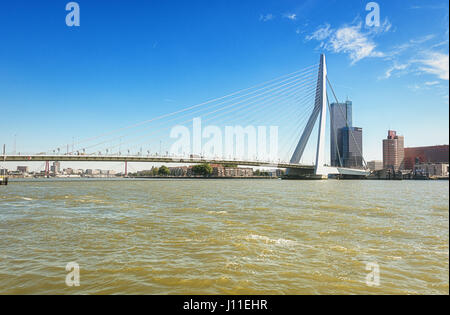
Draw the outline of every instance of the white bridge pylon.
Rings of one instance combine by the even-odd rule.
[[[366,170],[327,166],[325,162],[325,139],[327,115],[327,72],[326,59],[324,54],[321,54],[320,59],[319,71],[316,89],[314,109],[309,119],[297,146],[290,161],[291,164],[299,164],[313,129],[319,116],[319,126],[315,166],[315,175],[322,177],[328,177],[328,175],[357,175],[366,176],[370,174],[370,172]]]

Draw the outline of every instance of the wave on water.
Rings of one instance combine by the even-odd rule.
[[[266,236],[257,235],[253,234],[251,234],[246,237],[246,240],[254,240],[261,241],[267,244],[272,244],[282,246],[291,246],[297,244],[297,242],[295,241],[290,240],[282,238],[276,239],[272,239]]]

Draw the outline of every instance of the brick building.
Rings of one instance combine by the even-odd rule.
[[[212,176],[217,177],[249,177],[253,176],[253,169],[251,168],[228,167],[226,167],[222,166],[224,165],[215,164],[211,165],[213,169]]]
[[[396,131],[389,130],[387,139],[383,139],[383,165],[384,169],[393,169],[396,171],[404,169],[404,137],[397,135]]]
[[[414,166],[417,164],[430,163],[449,163],[449,145],[440,145],[436,146],[416,147],[404,148],[405,155],[404,160],[405,169],[414,170]]]

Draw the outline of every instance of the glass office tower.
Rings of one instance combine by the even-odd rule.
[[[342,159],[344,155],[343,142],[343,133],[342,135],[343,128],[352,127],[352,101],[347,101],[344,103],[332,103],[330,106],[330,142],[331,166],[343,166],[343,162]]]

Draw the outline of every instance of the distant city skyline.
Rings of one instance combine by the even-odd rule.
[[[104,4],[83,0],[78,2],[81,8],[81,26],[69,28],[65,23],[65,2],[22,3],[8,2],[0,13],[0,29],[4,48],[0,52],[0,102],[2,110],[2,130],[0,144],[6,144],[8,152],[35,153],[65,144],[70,147],[77,141],[174,111],[260,83],[316,63],[321,52],[327,53],[328,73],[340,101],[351,100],[354,108],[353,125],[363,128],[364,157],[366,161],[382,159],[382,140],[389,128],[405,136],[405,147],[449,144],[448,55],[448,2],[431,0],[426,5],[419,1],[378,1],[381,11],[381,25],[377,29],[365,26],[366,2],[356,1],[341,2],[307,1],[296,3],[289,1],[264,1],[253,2],[231,1],[198,1],[195,5],[180,1],[158,4],[141,1],[131,5],[124,1]],[[166,151],[170,143],[158,140],[142,150]],[[88,168],[105,168],[102,163],[98,165],[61,163],[61,167]],[[235,124],[246,123],[237,116]],[[126,152],[127,144],[121,143],[122,150]],[[41,166],[32,162],[30,168]],[[8,163],[13,168],[18,164]]]

